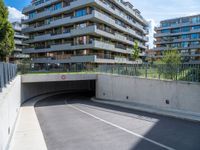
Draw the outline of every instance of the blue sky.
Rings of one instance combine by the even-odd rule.
[[[8,6],[14,7],[19,10],[21,11],[22,10],[24,6],[26,6],[30,4],[31,0],[4,0],[5,4]]]

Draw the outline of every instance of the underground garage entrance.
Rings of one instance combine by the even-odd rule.
[[[34,97],[45,94],[52,93],[60,92],[65,93],[73,93],[76,95],[75,93],[85,95],[92,97],[95,96],[95,80],[82,80],[80,81],[68,81],[44,82],[25,83],[22,83],[22,102],[24,102]]]

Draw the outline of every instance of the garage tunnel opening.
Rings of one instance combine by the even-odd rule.
[[[70,94],[72,98],[75,99],[76,95],[79,97],[84,97],[88,98],[95,97],[96,87],[96,81],[94,80],[82,80],[80,81],[71,81],[53,82],[42,82],[30,83],[26,83],[22,84],[22,89],[23,103],[35,97],[45,94],[64,93],[61,95],[65,95],[66,98],[69,98]],[[73,98],[72,96],[73,94]]]

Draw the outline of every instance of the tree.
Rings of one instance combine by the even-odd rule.
[[[139,54],[140,50],[138,45],[138,41],[134,41],[134,44],[132,52],[132,56],[133,60],[136,60],[139,56]]]
[[[179,52],[177,52],[179,51],[175,49],[173,50],[166,50],[168,51],[164,52],[164,55],[162,59],[161,60],[164,64],[168,64],[169,65],[170,64],[177,65],[181,64],[181,56]]]
[[[8,10],[3,1],[4,0],[0,0],[0,61],[4,61],[6,60],[6,56],[7,58],[11,53],[15,46],[14,41],[14,31],[11,24],[8,20]]]
[[[164,74],[165,78],[169,78],[172,79],[176,77],[177,73],[178,69],[177,71],[179,65],[181,64],[181,56],[177,49],[171,49],[173,50],[168,50],[164,52],[163,58],[159,61],[158,60],[158,64],[161,64],[162,66],[163,67],[159,67],[158,72],[159,70],[159,74]]]

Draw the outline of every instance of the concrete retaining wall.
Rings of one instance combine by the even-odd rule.
[[[6,88],[3,88],[2,92],[0,92],[0,150],[2,150],[6,149],[8,145],[7,145],[9,141],[13,131],[16,119],[17,118],[21,103],[21,78],[22,77],[18,76],[9,84],[8,84]]]
[[[103,99],[114,100],[132,102],[136,104],[143,104],[160,109],[173,110],[177,111],[178,110],[190,113],[200,113],[200,84],[196,83],[177,82],[173,81],[164,81],[149,79],[143,79],[134,77],[106,75],[97,75],[96,92],[96,98]],[[168,100],[170,104],[166,104],[166,100]]]

